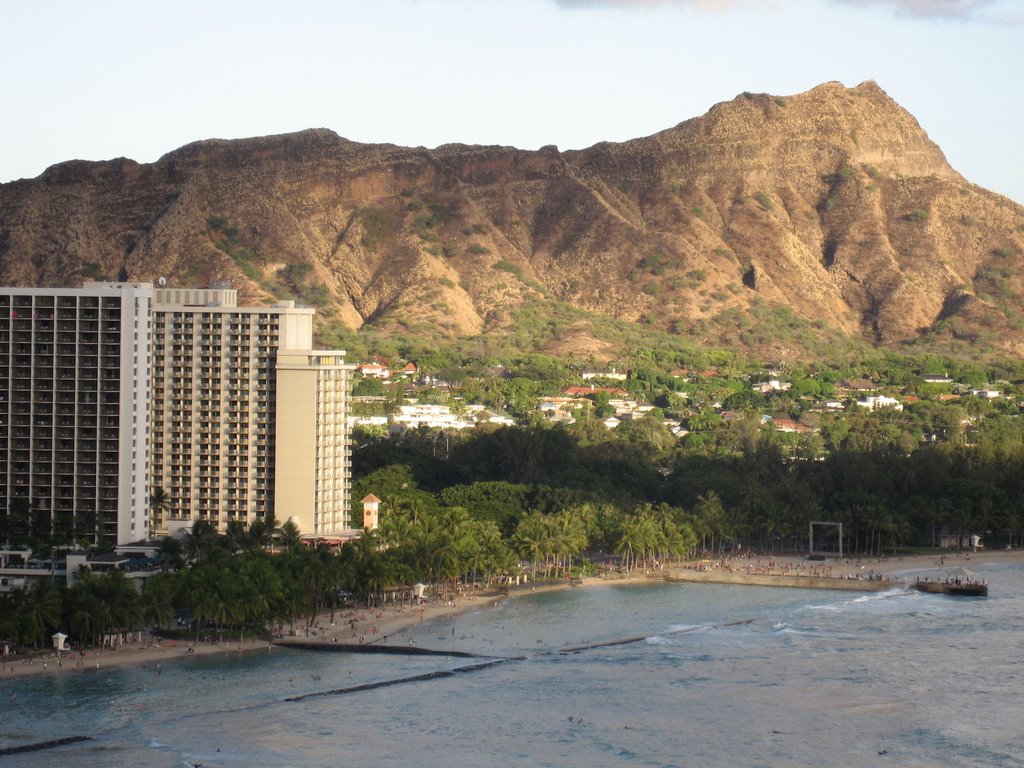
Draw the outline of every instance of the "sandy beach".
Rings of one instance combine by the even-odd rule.
[[[320,614],[307,633],[304,623],[286,627],[283,636],[275,637],[273,645],[265,639],[247,637],[243,643],[233,640],[221,643],[167,640],[128,644],[116,649],[63,652],[59,660],[53,653],[0,658],[0,681],[36,674],[80,674],[127,666],[146,666],[161,674],[165,663],[184,663],[201,656],[258,652],[273,653],[275,646],[286,646],[292,643],[334,643],[346,645],[373,644],[402,645],[408,642],[407,631],[421,624],[450,620],[467,611],[489,607],[503,600],[544,590],[586,587],[599,584],[640,582],[663,579],[666,571],[655,570],[581,579],[544,581],[512,588],[507,594],[493,590],[468,591],[446,601],[432,600],[422,604],[390,605],[380,608],[341,609]],[[713,563],[733,570],[760,569],[780,574],[813,569],[837,577],[880,575],[892,579],[929,574],[939,575],[950,569],[969,569],[989,564],[1024,565],[1024,550],[953,554],[944,553],[876,558],[849,558],[840,563],[836,560],[812,561],[793,555],[767,555],[731,558]]]

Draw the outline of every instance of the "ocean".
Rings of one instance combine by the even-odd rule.
[[[470,657],[362,655],[285,650],[184,658],[155,667],[104,670],[7,680],[0,698],[0,748],[83,734],[94,739],[41,752],[0,757],[0,767],[45,765],[102,766],[403,766],[451,768],[462,766],[901,766],[1024,766],[1024,696],[1019,665],[1024,639],[1024,568],[987,564],[977,556],[972,568],[992,585],[987,600],[898,591],[865,593],[693,584],[610,585],[530,594],[408,631],[391,642],[510,660],[490,666]],[[621,640],[626,642],[562,654],[563,648]],[[379,688],[371,684],[426,677]],[[475,670],[444,676],[431,675],[478,666]]]

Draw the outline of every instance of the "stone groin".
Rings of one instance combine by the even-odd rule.
[[[90,741],[92,737],[79,735],[81,736],[71,736],[40,742],[12,747],[0,748],[0,757],[40,751],[53,748],[85,741]]]
[[[411,645],[401,646],[371,643],[358,644],[350,642],[342,642],[290,639],[277,639],[272,643],[278,647],[312,651],[358,654],[372,654],[418,656],[441,656],[467,658],[491,658],[470,652],[451,650],[440,650]]]
[[[751,573],[718,569],[704,571],[682,568],[670,570],[665,577],[665,581],[676,582],[729,584],[749,586],[762,586],[841,590],[867,592],[878,592],[908,587],[906,582],[887,579],[858,579],[789,574],[773,574]]]

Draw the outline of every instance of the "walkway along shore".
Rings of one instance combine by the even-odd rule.
[[[858,591],[863,592],[879,592],[902,588],[911,588],[915,585],[911,582],[886,578],[877,578],[871,579],[828,576],[765,574],[750,573],[717,569],[705,571],[683,568],[669,570],[664,579],[671,582],[712,583],[751,586],[790,587],[801,588]]]
[[[985,597],[988,593],[987,582],[964,580],[896,580],[880,574],[873,578],[859,578],[848,576],[826,576],[783,574],[765,574],[720,570],[703,571],[693,569],[681,568],[669,571],[665,577],[665,581],[676,582],[732,584],[736,585],[782,587],[839,590],[866,592],[880,592],[898,589],[915,590],[928,593],[973,597]]]

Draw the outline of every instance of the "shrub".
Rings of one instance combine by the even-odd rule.
[[[915,222],[925,221],[929,219],[929,214],[927,210],[921,209],[914,209],[907,214],[904,218],[908,221]]]
[[[879,180],[883,178],[882,172],[876,167],[870,164],[867,164],[863,166],[866,174],[872,179]]]
[[[312,265],[306,262],[298,262],[286,266],[278,270],[279,277],[292,286],[297,287],[302,284],[312,271]]]
[[[653,282],[649,282],[644,285],[642,290],[646,294],[652,296],[656,296],[661,293],[661,288],[660,284]]]
[[[332,299],[330,291],[324,283],[316,283],[302,290],[300,294],[301,298],[308,304],[316,306],[322,306],[330,303]]]
[[[443,224],[447,218],[448,214],[448,210],[445,206],[434,204],[428,204],[426,212],[420,214],[414,221],[414,230],[421,240],[434,242],[438,239],[435,230]]]
[[[502,271],[508,272],[514,275],[519,279],[523,279],[523,272],[521,267],[504,260],[500,260],[493,265],[493,268]]]
[[[769,211],[774,210],[774,203],[766,192],[759,192],[754,196],[764,210]]]
[[[476,255],[485,255],[490,253],[490,250],[486,247],[477,243],[473,243],[467,248],[468,253]]]
[[[704,282],[707,278],[707,274],[706,271],[699,269],[688,271],[686,276],[695,282],[700,283]]]
[[[369,207],[362,210],[359,216],[364,232],[361,242],[367,248],[375,248],[380,241],[387,237],[393,227],[393,216],[389,210],[378,207]]]

